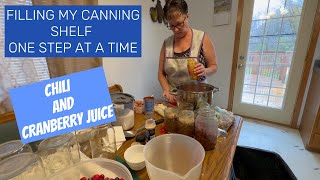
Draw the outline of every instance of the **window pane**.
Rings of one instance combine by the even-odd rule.
[[[270,107],[280,109],[282,108],[283,100],[283,98],[279,97],[270,96],[269,98],[268,107]]]
[[[273,65],[275,60],[276,54],[277,53],[270,51],[272,52],[264,53],[263,54],[261,60],[260,65]],[[264,71],[263,69],[262,71]]]
[[[279,38],[278,36],[268,36],[264,38],[264,42],[263,51],[266,52],[276,52],[277,50]]]
[[[248,85],[244,85],[243,92],[246,93],[255,93],[255,90],[256,86]]]
[[[263,106],[267,106],[268,98],[268,96],[266,95],[255,95],[254,102],[254,104]]]
[[[279,42],[282,43],[295,43],[296,39],[296,35],[282,35],[284,36],[280,36]]]
[[[247,62],[246,63],[251,65],[255,64],[253,65],[258,65],[261,57],[261,53],[257,52],[253,53],[248,54]]]
[[[271,90],[270,95],[279,96],[284,96],[285,90],[286,89],[280,88],[271,88]]]
[[[257,86],[256,93],[259,94],[263,94],[268,95],[269,93],[270,88],[268,87],[261,86]]]
[[[281,19],[271,19],[267,20],[265,32],[265,35],[275,35],[279,34],[281,25]]]
[[[295,43],[279,43],[278,51],[281,52],[293,52],[295,47]]]
[[[290,52],[281,52],[279,51],[277,55],[277,58],[276,65],[281,65],[281,66],[285,65],[286,66],[290,66],[292,58],[293,52],[289,53]]]
[[[258,1],[256,0],[254,4],[253,16],[252,18],[253,20],[262,19],[267,15],[267,9],[269,1],[270,0],[260,0]]]
[[[257,52],[262,50],[262,43],[257,44],[255,43],[251,44],[249,44],[248,51],[249,52]]]
[[[303,0],[287,0],[286,4],[285,9],[287,12],[284,16],[288,16],[301,15],[302,8],[303,6]]]
[[[280,17],[282,16],[281,11],[285,5],[284,6],[285,1],[283,0],[270,0],[268,14],[270,17],[271,18],[275,18]]]
[[[249,42],[250,43],[263,43],[263,37],[250,37]]]
[[[278,43],[264,43],[263,46],[263,52],[276,52],[277,50]]]
[[[265,20],[258,20],[256,21],[252,21],[251,26],[250,36],[262,36],[264,33]]]
[[[271,82],[272,70],[273,69],[272,66],[261,66],[259,70],[260,72],[259,71],[258,83],[257,81],[258,86],[270,86]]]
[[[243,93],[242,96],[241,102],[242,100],[242,102],[247,103],[253,104],[254,94],[248,93]]]
[[[283,18],[283,22],[281,30],[281,34],[296,34],[298,31],[299,24],[300,20],[300,16],[295,17]]]
[[[244,84],[248,84],[255,85],[257,80],[258,66],[259,65],[246,65],[245,72]]]
[[[289,72],[289,67],[285,66],[281,66],[279,67],[275,67],[274,70],[273,74],[272,87],[277,87],[286,88],[287,82],[286,84],[287,80],[288,77],[287,76]]]

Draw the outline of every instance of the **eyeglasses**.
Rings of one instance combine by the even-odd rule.
[[[169,30],[174,30],[176,28],[181,29],[184,25],[185,19],[186,21],[187,16],[186,15],[184,19],[182,22],[175,24],[177,25],[172,25],[168,24],[167,27]]]

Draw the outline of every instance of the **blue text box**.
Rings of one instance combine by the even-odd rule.
[[[10,95],[13,105],[21,139],[23,143],[31,142],[71,132],[82,129],[115,121],[115,117],[107,83],[103,68],[101,67],[68,75],[24,86],[18,88],[10,89]],[[99,114],[93,113],[94,112],[99,112]]]
[[[132,5],[130,6],[5,6],[5,57],[141,57],[141,6]]]

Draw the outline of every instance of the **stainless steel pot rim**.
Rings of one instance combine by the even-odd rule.
[[[214,86],[210,84],[204,83],[199,83],[194,82],[190,83],[186,83],[180,84],[174,89],[173,88],[172,94],[176,94],[178,91],[183,92],[195,94],[202,94],[209,93],[213,91],[215,92],[220,91],[220,88]],[[188,86],[189,85],[201,85],[206,86],[212,88],[211,90],[199,91],[193,91],[178,89],[184,86]]]
[[[121,92],[117,92],[115,93],[110,93],[110,94],[113,104],[126,104],[133,103],[135,100],[134,96],[131,95],[126,93]]]

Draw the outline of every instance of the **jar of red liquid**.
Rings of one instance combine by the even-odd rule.
[[[206,151],[214,149],[217,141],[218,131],[218,123],[215,119],[215,113],[211,108],[205,107],[206,108],[199,109],[198,114],[195,121],[195,139],[199,141],[202,145]]]

